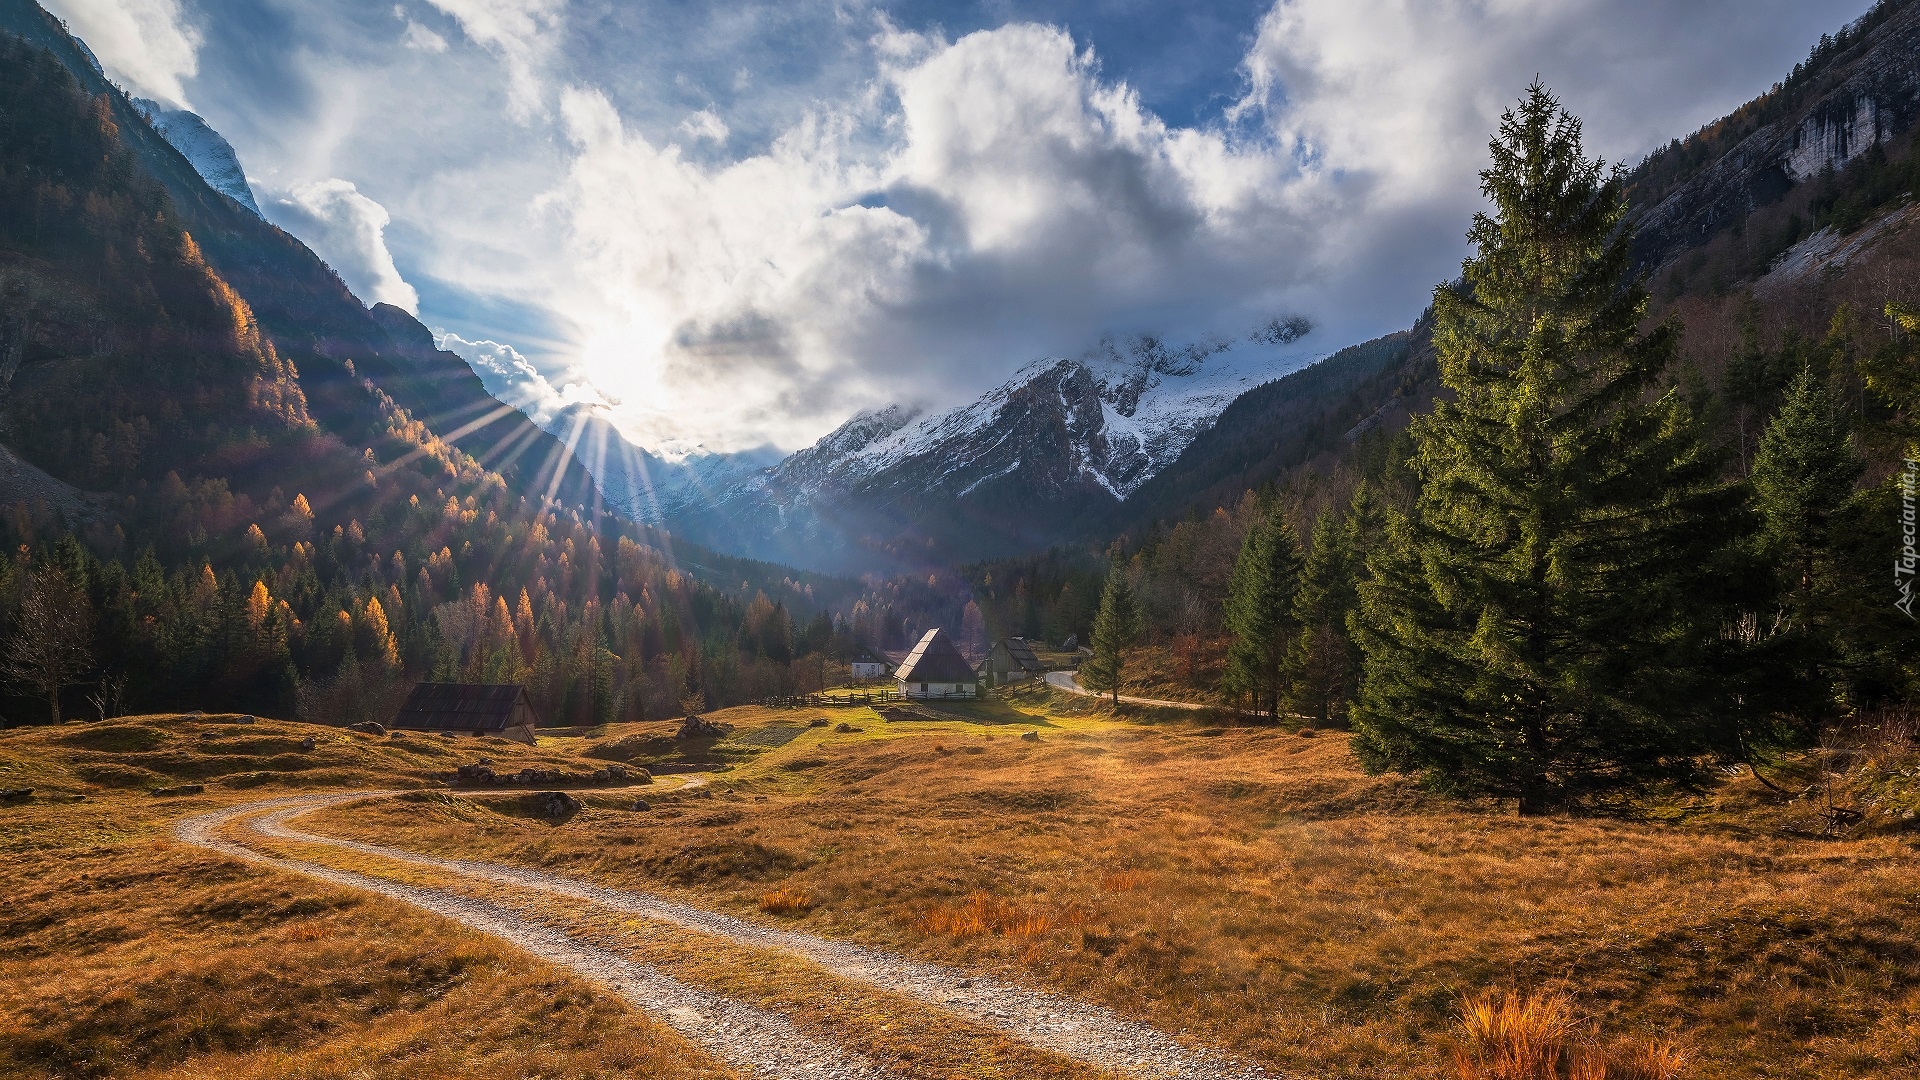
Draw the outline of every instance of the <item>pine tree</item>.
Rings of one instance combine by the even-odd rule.
[[[1141,631],[1141,614],[1123,568],[1117,560],[1110,567],[1092,633],[1091,646],[1094,655],[1080,668],[1080,677],[1086,687],[1097,692],[1111,692],[1115,706],[1119,704],[1119,689],[1124,668],[1124,650],[1133,645]]]
[[[1724,482],[1677,391],[1654,394],[1677,349],[1678,329],[1672,322],[1641,334],[1648,293],[1631,277],[1622,175],[1583,155],[1580,123],[1537,83],[1502,120],[1482,186],[1496,213],[1475,215],[1463,282],[1435,290],[1435,341],[1443,384],[1453,393],[1411,428],[1419,491],[1410,512],[1389,514],[1387,541],[1370,556],[1355,628],[1366,659],[1361,695],[1353,711],[1362,761],[1371,768],[1420,773],[1442,788],[1516,798],[1523,813],[1536,812],[1591,791],[1691,773],[1697,754],[1727,742],[1711,719],[1712,677],[1723,617],[1713,569],[1739,524],[1739,489]]]
[[[1781,561],[1786,573],[1789,592],[1803,601],[1808,600],[1815,584],[1816,567],[1832,543],[1832,531],[1863,467],[1853,449],[1846,424],[1823,385],[1811,370],[1804,370],[1791,382],[1784,404],[1760,440],[1751,480],[1764,525],[1763,534],[1769,553]]]
[[[1303,564],[1291,524],[1274,508],[1249,528],[1233,571],[1225,607],[1225,624],[1231,636],[1223,687],[1229,694],[1251,702],[1254,712],[1276,718],[1288,681],[1289,656],[1301,629],[1293,606]]]
[[[1324,511],[1313,527],[1312,546],[1300,575],[1300,585],[1293,599],[1293,617],[1300,627],[1289,663],[1293,675],[1289,698],[1295,710],[1325,723],[1343,718],[1357,675],[1354,651],[1348,634],[1347,617],[1357,603],[1357,543],[1350,523]]]

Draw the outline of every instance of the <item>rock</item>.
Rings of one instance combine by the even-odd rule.
[[[636,798],[630,808],[634,812],[647,811],[652,809],[651,804],[646,800],[642,798]]]
[[[16,802],[28,800],[33,795],[34,789],[28,788],[20,789],[0,789],[0,802]]]
[[[558,820],[568,818],[580,811],[582,804],[570,794],[560,791],[543,791],[531,793],[522,797],[521,803],[531,814],[551,820]]]
[[[675,737],[680,740],[721,737],[733,730],[732,725],[709,721],[702,717],[690,714],[682,722]]]
[[[155,796],[173,796],[199,794],[204,793],[204,784],[180,784],[172,786],[153,789],[150,793]]]
[[[241,715],[234,718],[231,722],[239,724],[251,725],[256,723],[256,718],[251,715]]]
[[[1021,740],[1031,742],[1039,742],[1041,738],[1039,731],[1029,731],[1022,734]]]
[[[809,721],[809,727],[817,728],[829,726],[832,722],[829,718],[823,717],[816,717]]]
[[[493,784],[498,780],[494,771],[486,765],[479,763],[459,766],[456,771],[456,783],[476,786]]]
[[[300,746],[301,752],[311,752],[315,750],[317,745],[315,737],[309,736],[302,739]]]
[[[1306,738],[1312,738],[1317,736],[1318,732],[1311,725],[1300,729],[1297,733],[1299,737]]]
[[[528,785],[563,783],[567,778],[562,771],[551,769],[527,767],[507,778],[511,782]]]
[[[378,736],[383,736],[387,734],[385,727],[378,722],[364,721],[347,725],[346,730]]]
[[[857,727],[845,722],[841,722],[832,729],[838,733],[855,733],[863,731],[863,728]]]

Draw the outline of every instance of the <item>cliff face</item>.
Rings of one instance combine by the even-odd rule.
[[[1643,208],[1636,217],[1638,260],[1651,269],[1783,197],[1797,184],[1842,167],[1872,147],[1905,134],[1920,114],[1920,2],[1890,0],[1825,43],[1789,79],[1728,117],[1652,156],[1632,178],[1634,201]]]

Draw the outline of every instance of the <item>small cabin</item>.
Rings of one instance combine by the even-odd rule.
[[[519,684],[421,683],[413,689],[391,726],[395,730],[423,731],[453,735],[496,736],[533,745],[538,720],[524,686]]]
[[[885,678],[895,666],[883,655],[877,651],[867,650],[854,658],[850,665],[850,676],[857,681],[861,681]]]
[[[1010,637],[996,643],[982,662],[979,669],[981,681],[989,686],[1001,686],[1028,682],[1044,678],[1045,670],[1028,641],[1020,637]]]
[[[973,668],[944,631],[936,628],[926,632],[893,674],[902,697],[917,699],[972,698],[977,697],[977,676]]]

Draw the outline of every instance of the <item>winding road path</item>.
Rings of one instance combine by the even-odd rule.
[[[241,822],[263,836],[324,845],[445,871],[504,891],[553,894],[674,925],[751,948],[773,950],[804,958],[835,975],[907,997],[1005,1033],[1030,1045],[1124,1075],[1171,1080],[1264,1080],[1273,1074],[1205,1050],[1186,1047],[1164,1033],[1095,1006],[879,950],[772,928],[643,892],[615,889],[557,875],[495,863],[437,858],[394,848],[297,831],[287,823],[295,817],[341,803],[393,794],[387,791],[356,791],[265,800],[186,818],[176,826],[177,838],[227,855],[386,895],[489,933],[612,989],[728,1062],[755,1076],[838,1080],[891,1075],[862,1056],[809,1038],[780,1016],[696,988],[485,900],[266,854],[221,836],[221,829]]]
[[[1046,673],[1045,678],[1049,686],[1074,694],[1111,700],[1111,695],[1087,690],[1077,683],[1077,671],[1053,671]],[[1118,699],[1120,703],[1198,711],[1203,711],[1214,707],[1202,704],[1139,697],[1122,694]]]

